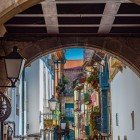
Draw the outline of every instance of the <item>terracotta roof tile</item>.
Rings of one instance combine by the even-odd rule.
[[[64,69],[70,69],[82,67],[84,62],[82,61],[84,60],[67,60],[65,64],[64,65]]]

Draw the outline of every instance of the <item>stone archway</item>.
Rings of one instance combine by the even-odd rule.
[[[140,0],[130,0],[133,2],[139,5],[140,5]]]
[[[42,1],[44,0],[15,0],[17,1],[9,0],[1,0],[0,3],[1,7],[0,8],[0,25],[3,24],[11,18],[13,17],[17,14],[31,7],[32,6],[37,4],[41,2]]]
[[[71,47],[75,47],[82,46],[86,48],[96,49],[100,49],[109,53],[116,56],[116,57],[124,62],[139,75],[140,75],[140,42],[139,38],[127,37],[91,37],[85,36],[81,37],[75,36],[68,36],[64,37],[63,36],[59,37],[46,37],[45,39],[33,41],[24,41],[12,40],[7,41],[4,48],[7,55],[10,52],[13,46],[18,46],[20,50],[20,53],[27,59],[26,66],[27,66],[33,61],[41,56],[42,56],[51,52],[60,49],[64,48],[63,49]],[[0,84],[5,86],[8,82],[6,78],[5,68],[3,62],[1,62],[0,65],[0,71],[1,69],[0,78]],[[2,92],[3,90],[4,89],[0,89]]]

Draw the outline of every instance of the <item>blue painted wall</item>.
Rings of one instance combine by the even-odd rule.
[[[101,113],[101,132],[104,133],[108,133],[109,131],[109,119],[108,104],[108,99],[109,83],[109,72],[107,58],[105,60],[105,66],[104,66],[102,71],[100,73],[100,84],[101,90],[100,97]]]

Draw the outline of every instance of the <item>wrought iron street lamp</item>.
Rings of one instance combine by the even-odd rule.
[[[6,56],[0,56],[0,60],[1,58],[3,61],[3,58],[5,62],[6,74],[7,72],[7,77],[11,82],[11,86],[0,86],[1,87],[15,87],[15,84],[19,78],[19,77],[23,70],[25,62],[26,61],[25,58],[22,57],[18,52],[18,51],[17,47],[14,47],[12,52]]]
[[[65,119],[63,117],[60,123],[60,126],[58,126],[58,130],[57,131],[59,139],[63,138],[64,140],[65,135],[69,140],[70,135],[69,137],[69,126],[68,128],[67,123]]]
[[[63,120],[61,122],[61,130],[65,130],[66,128],[66,122],[67,121]]]
[[[56,110],[56,107],[58,102],[53,95],[52,97],[49,101],[48,99],[50,108],[52,111]]]
[[[61,130],[65,130],[66,128],[66,121],[64,115],[62,113],[61,118],[60,124]]]

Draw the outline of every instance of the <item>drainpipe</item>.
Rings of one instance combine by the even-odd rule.
[[[22,75],[22,135],[24,135],[24,97],[25,95],[24,96],[25,92],[25,87],[24,83],[25,79],[25,70],[24,68]]]

